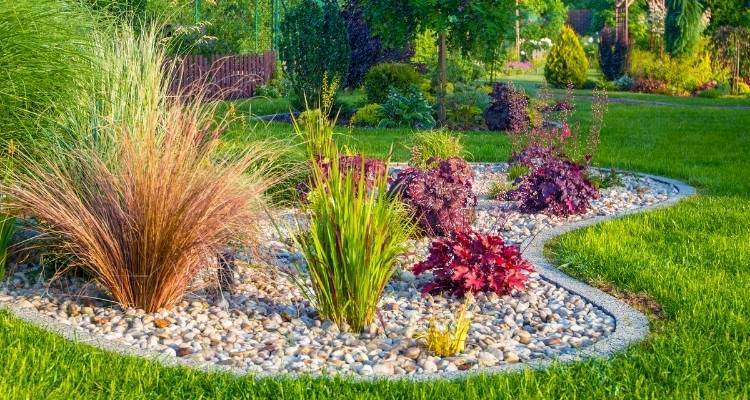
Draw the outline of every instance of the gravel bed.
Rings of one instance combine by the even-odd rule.
[[[574,293],[532,273],[526,291],[504,296],[478,294],[470,306],[471,327],[464,352],[454,357],[435,357],[414,337],[426,328],[430,319],[449,321],[463,301],[443,296],[422,296],[419,289],[425,277],[415,277],[407,267],[425,257],[429,239],[411,242],[412,252],[403,258],[399,270],[386,288],[377,320],[365,333],[357,335],[339,331],[330,321],[321,320],[283,273],[299,257],[283,238],[270,231],[267,247],[261,256],[240,258],[234,271],[236,286],[223,292],[207,289],[196,291],[174,309],[148,313],[111,304],[99,288],[76,277],[65,277],[50,284],[39,266],[27,265],[0,284],[0,302],[38,312],[74,329],[123,346],[187,360],[202,366],[222,366],[248,372],[267,373],[355,374],[361,376],[425,376],[548,359],[573,354],[605,338],[616,329],[616,321],[611,315]],[[486,193],[493,179],[504,179],[504,164],[477,164],[475,190],[480,198],[475,229],[502,234],[508,241],[523,244],[543,230],[598,216],[610,215],[654,205],[679,195],[672,186],[647,177],[622,175],[624,187],[606,188],[584,216],[561,218],[542,214],[530,215],[517,212],[510,203],[487,199]]]

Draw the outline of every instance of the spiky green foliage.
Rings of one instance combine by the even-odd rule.
[[[42,135],[43,130],[35,129],[39,124],[48,125],[55,113],[54,106],[73,103],[83,89],[83,85],[92,74],[90,53],[92,42],[92,31],[93,19],[83,8],[62,0],[0,0],[0,140],[6,145],[12,138],[18,147],[39,146],[45,141]]]
[[[665,42],[667,52],[674,56],[684,56],[692,53],[699,41],[702,31],[701,20],[703,8],[699,0],[667,0],[667,13],[665,21]]]
[[[302,0],[299,4],[286,13],[282,22],[279,55],[291,84],[298,105],[304,105],[306,100],[312,108],[319,108],[321,92],[325,78],[336,80],[343,80],[348,70],[350,61],[350,50],[345,22],[342,17],[337,2],[333,0]]]
[[[407,249],[406,240],[413,235],[415,228],[408,210],[399,199],[388,195],[386,174],[375,175],[374,187],[368,190],[366,179],[358,179],[354,176],[365,176],[365,159],[362,158],[359,174],[334,162],[324,169],[315,159],[311,160],[312,170],[312,191],[308,197],[309,232],[294,237],[306,262],[306,267],[291,277],[309,301],[315,305],[321,317],[329,319],[341,328],[359,332],[374,321],[377,304],[384,289],[396,268],[396,258]],[[334,147],[330,154],[319,155],[330,159],[338,159],[338,151]]]
[[[588,60],[576,34],[570,27],[566,26],[562,30],[557,40],[555,41],[547,59],[544,71],[545,78],[550,85],[557,87],[564,87],[570,83],[574,86],[580,88],[585,83],[588,66]]]

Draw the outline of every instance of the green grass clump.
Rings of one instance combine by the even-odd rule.
[[[78,95],[93,74],[91,54],[95,19],[75,2],[60,0],[0,0],[0,91],[0,139],[4,145],[12,139],[19,148],[42,145],[45,141],[44,130],[36,129],[39,125],[53,124],[56,105],[74,103]]]
[[[461,142],[461,136],[456,135],[447,130],[441,129],[414,133],[412,141],[410,165],[420,168],[424,168],[428,167],[428,160],[433,159],[447,159],[455,157],[463,157],[465,154],[464,148]]]

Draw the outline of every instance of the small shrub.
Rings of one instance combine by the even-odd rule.
[[[525,176],[533,169],[537,168],[554,158],[561,156],[560,152],[555,152],[553,144],[541,143],[534,143],[529,145],[520,152],[512,154],[509,160],[510,166],[508,172],[509,176],[513,175],[512,181],[519,177]]]
[[[712,88],[713,89],[709,89],[703,90],[697,93],[697,96],[702,98],[706,98],[713,99],[719,98],[725,95],[723,91],[718,89]]]
[[[496,180],[492,182],[490,187],[488,191],[488,197],[492,199],[505,199],[505,194],[513,188],[512,183],[507,180]]]
[[[460,136],[454,135],[446,130],[435,130],[415,133],[412,144],[411,151],[410,165],[417,168],[425,168],[434,167],[428,161],[434,162],[451,158],[462,157],[464,154],[464,149],[460,142]]]
[[[669,94],[668,88],[666,83],[662,81],[654,79],[639,79],[634,82],[632,91],[643,93],[660,94]]]
[[[374,321],[377,305],[383,290],[394,272],[397,257],[407,249],[406,240],[413,235],[414,228],[409,211],[398,199],[387,195],[386,177],[380,176],[376,181],[374,190],[366,190],[365,181],[361,179],[357,180],[352,173],[342,170],[335,163],[327,173],[313,164],[314,193],[309,204],[309,235],[299,235],[294,237],[306,262],[306,268],[292,278],[304,295],[316,308],[320,316],[331,320],[342,329],[348,328],[358,333]]]
[[[582,87],[586,79],[586,75],[588,67],[588,61],[585,53],[576,34],[571,28],[566,26],[562,30],[558,39],[555,43],[550,52],[546,62],[544,72],[545,78],[549,84],[555,87],[564,87],[570,83],[575,87]]]
[[[469,230],[474,218],[474,209],[477,201],[476,196],[472,191],[474,172],[470,165],[460,158],[449,159],[437,161],[434,169],[422,169],[411,167],[401,170],[391,186],[390,193],[400,195],[401,199],[412,209],[422,231],[428,235],[437,236],[451,235],[456,232]]]
[[[346,27],[336,0],[302,0],[299,4],[287,11],[281,23],[279,57],[283,62],[286,75],[290,81],[294,93],[293,104],[302,107],[307,102],[311,108],[320,108],[321,90],[326,79],[341,80],[346,77],[350,61],[350,50]]]
[[[434,317],[430,319],[428,330],[417,335],[416,338],[423,340],[427,349],[437,356],[442,357],[451,357],[456,355],[464,350],[466,341],[471,323],[471,321],[466,315],[468,301],[463,304],[454,318],[454,322],[446,326],[439,326],[437,321]]]
[[[619,174],[613,169],[604,175],[592,173],[585,173],[586,180],[590,182],[592,186],[597,190],[605,189],[613,187],[618,187],[624,186],[623,180]]]
[[[528,175],[532,171],[532,167],[522,164],[511,164],[508,169],[507,173],[508,181],[514,183],[519,182],[519,180]]]
[[[419,91],[414,86],[402,93],[392,88],[388,96],[382,106],[383,118],[379,126],[386,127],[409,127],[421,129],[429,129],[435,126],[436,122],[432,114],[432,108]]]
[[[628,67],[630,51],[630,45],[626,39],[623,38],[617,39],[613,29],[609,27],[605,27],[600,34],[599,50],[600,58],[600,65],[602,73],[607,80],[612,81],[622,76],[628,71]]]
[[[618,78],[614,81],[614,85],[617,90],[622,91],[629,91],[633,89],[635,83],[634,81],[630,76],[626,75],[622,75],[622,76]]]
[[[381,104],[385,102],[394,88],[398,92],[407,92],[414,86],[418,86],[421,82],[421,77],[417,71],[411,66],[407,64],[395,63],[384,63],[372,67],[365,76],[364,81],[364,87],[368,102]]]
[[[359,108],[350,119],[350,124],[354,126],[376,127],[379,124],[383,117],[382,105],[378,104],[372,103]]]
[[[482,113],[489,105],[490,99],[483,85],[474,83],[455,83],[453,92],[448,95],[446,99],[447,124],[449,128],[462,130],[479,129],[483,126],[483,118]]]
[[[487,128],[494,131],[508,130],[511,131],[520,131],[529,125],[530,118],[528,110],[529,102],[527,96],[521,91],[514,88],[512,84],[502,83],[495,83],[492,92],[490,96],[492,100],[491,104],[485,110],[483,114]]]
[[[433,279],[422,287],[422,293],[438,294],[445,293],[461,298],[468,293],[490,292],[499,295],[509,294],[513,289],[523,290],[529,274],[534,270],[532,264],[525,260],[516,246],[506,245],[501,236],[470,232],[457,232],[453,237],[439,238],[431,243],[428,259],[413,266],[415,276],[428,271],[432,271]]]
[[[588,207],[590,200],[599,197],[599,193],[586,179],[583,167],[568,161],[553,158],[534,170],[531,174],[522,179],[518,187],[507,194],[507,200],[518,201],[523,212],[533,213],[545,211],[555,215],[564,216],[584,213]]]

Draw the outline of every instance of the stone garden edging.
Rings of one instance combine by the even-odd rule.
[[[645,338],[649,330],[649,322],[647,317],[625,303],[606,293],[573,278],[559,270],[544,257],[544,249],[546,242],[560,235],[605,221],[673,205],[686,198],[695,194],[694,188],[682,182],[664,177],[637,173],[640,175],[672,186],[679,192],[674,196],[657,204],[610,215],[594,217],[546,229],[525,243],[525,257],[532,262],[542,278],[580,296],[612,316],[616,322],[616,328],[610,335],[588,347],[552,358],[533,360],[526,362],[473,369],[468,371],[444,372],[398,377],[345,375],[345,379],[356,380],[392,380],[425,381],[440,379],[457,379],[484,374],[504,373],[523,370],[527,368],[536,369],[546,368],[554,363],[566,363],[595,358],[606,358]],[[14,303],[0,302],[0,309],[4,309],[23,320],[60,335],[69,340],[128,356],[138,356],[159,362],[167,366],[185,366],[208,372],[227,372],[237,375],[248,375],[255,378],[282,377],[293,378],[302,374],[286,373],[249,373],[244,369],[221,366],[210,363],[203,363],[188,359],[168,356],[160,352],[145,350],[106,340],[102,336],[76,330],[74,327],[56,320],[34,309],[20,307]],[[333,378],[330,376],[317,374],[312,376],[326,378]]]

